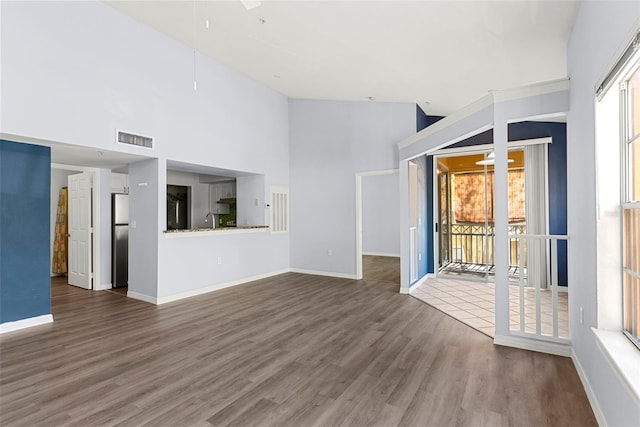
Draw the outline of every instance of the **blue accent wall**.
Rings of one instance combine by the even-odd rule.
[[[427,170],[426,189],[427,197],[426,220],[425,222],[427,247],[425,251],[426,255],[425,254],[426,272],[429,273],[434,273],[434,232],[433,228],[434,222],[434,211],[433,207],[434,193],[433,189],[434,187],[433,177],[434,173],[434,160],[433,156],[427,156],[426,161],[426,172]]]
[[[567,139],[566,128],[566,123],[542,122],[520,122],[508,125],[508,140],[512,141],[536,138],[551,137],[553,142],[548,146],[548,163],[549,233],[557,235],[567,235],[567,164],[566,143]],[[558,285],[563,286],[568,286],[567,253],[567,241],[560,241],[558,245]]]
[[[422,276],[424,269],[428,273],[435,273],[434,256],[434,233],[433,226],[434,222],[433,203],[434,198],[433,189],[433,171],[434,165],[433,160],[433,156],[426,156],[427,174],[425,182],[426,182],[427,201],[425,222],[426,236],[426,241],[425,256],[423,262],[420,266],[419,276]],[[444,118],[440,116],[432,116],[426,115],[418,105],[416,105],[416,121],[417,127],[416,131],[418,132]]]
[[[15,321],[43,315],[51,314],[50,277],[50,148],[46,147],[0,140],[0,323]]]

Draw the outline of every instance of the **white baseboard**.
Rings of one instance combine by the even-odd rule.
[[[402,288],[401,293],[405,294],[409,294],[419,287],[427,280],[431,278],[436,278],[435,274],[431,273],[428,273],[418,280],[409,286],[409,289],[404,289],[404,293]]]
[[[572,348],[570,344],[565,344],[549,342],[515,336],[505,336],[496,334],[494,338],[494,344],[534,351],[567,357],[571,357],[572,353]]]
[[[105,290],[112,289],[112,284],[110,283],[107,283],[103,284],[95,284],[94,286],[94,290]]]
[[[294,268],[291,268],[287,271],[297,273],[313,275],[317,275],[330,277],[350,279],[357,280],[357,276],[355,274],[341,273],[323,271]]]
[[[607,424],[594,392],[590,384],[582,366],[574,351],[573,352],[573,348],[571,352],[571,357],[588,399],[597,421],[599,426],[606,426]]]
[[[391,257],[395,257],[399,258],[401,254],[397,253],[388,253],[368,252],[363,252],[363,255],[368,256],[376,256]]]
[[[153,297],[128,290],[127,293],[127,297],[150,303],[156,305],[158,304],[158,299],[155,297]]]
[[[10,322],[7,322],[0,324],[0,334],[11,332],[31,327],[54,322],[52,314],[48,314]]]
[[[230,287],[254,281],[259,280],[289,272],[289,269],[284,269],[276,271],[240,279],[233,281],[217,284],[176,294],[158,298],[156,304],[160,305],[171,302],[177,301],[182,299],[200,295]]]

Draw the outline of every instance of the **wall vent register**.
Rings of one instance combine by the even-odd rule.
[[[288,233],[289,229],[289,193],[287,188],[271,187],[271,233]]]
[[[142,147],[149,148],[153,148],[153,138],[134,134],[129,133],[121,131],[117,131],[117,143],[132,145]]]

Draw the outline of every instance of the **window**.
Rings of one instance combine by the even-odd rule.
[[[636,346],[640,347],[640,65],[636,65],[630,72],[630,77],[621,83],[621,115],[622,145],[621,152],[623,160],[621,171],[623,195],[622,200],[622,235],[623,251],[622,255],[623,285],[623,330]]]

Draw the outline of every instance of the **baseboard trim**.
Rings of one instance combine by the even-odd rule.
[[[432,273],[428,273],[409,286],[408,290],[406,289],[401,289],[401,293],[405,294],[409,294],[422,285],[427,280],[430,278],[435,278],[435,274]]]
[[[290,272],[303,274],[316,275],[331,277],[348,279],[357,280],[357,276],[355,274],[341,273],[323,271],[294,268],[290,268],[288,271]]]
[[[388,253],[368,252],[363,252],[363,255],[366,256],[375,256],[390,257],[394,257],[399,258],[401,254],[397,253]]]
[[[548,342],[521,337],[500,335],[496,334],[494,338],[494,344],[522,349],[567,357],[571,357],[572,353],[572,348],[570,344],[565,344]]]
[[[594,413],[596,419],[599,426],[607,426],[606,420],[598,402],[594,392],[592,388],[585,372],[574,350],[572,348],[571,354],[571,358],[573,362],[586,394],[591,407]]]
[[[158,304],[158,299],[155,297],[153,297],[128,290],[127,293],[127,297],[156,305]]]
[[[47,315],[42,315],[10,322],[7,322],[0,324],[0,334],[11,332],[31,327],[54,322],[52,314]]]
[[[168,303],[200,295],[230,287],[271,277],[290,272],[289,268],[258,275],[253,276],[232,281],[213,285],[202,288],[200,288],[189,291],[158,298],[156,304],[159,305]]]
[[[97,291],[101,290],[105,290],[112,289],[112,284],[110,283],[105,283],[103,284],[98,284],[94,285],[94,290],[98,290]]]

